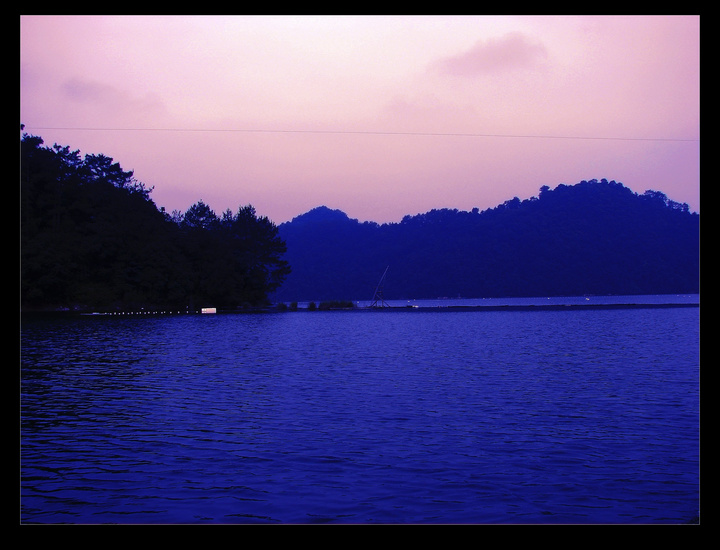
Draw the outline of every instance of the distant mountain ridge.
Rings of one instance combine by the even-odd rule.
[[[668,199],[662,192],[649,190],[640,196],[618,182],[603,180],[583,181],[574,185],[543,186],[538,196],[521,201],[517,196],[492,209],[465,211],[442,209],[403,218],[400,223],[378,224],[349,218],[343,211],[320,206],[279,226],[279,235],[287,244],[286,258],[293,270],[275,296],[276,301],[343,300],[369,300],[382,273],[390,265],[385,284],[385,299],[415,299],[445,297],[483,297],[691,293],[699,293],[699,214],[690,212],[688,206]]]

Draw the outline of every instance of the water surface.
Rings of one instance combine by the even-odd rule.
[[[22,327],[21,517],[25,523],[686,523],[699,514],[699,309],[671,309],[520,311],[294,312],[237,315],[89,316],[24,319]]]

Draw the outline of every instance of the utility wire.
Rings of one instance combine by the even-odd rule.
[[[108,128],[86,127],[35,127],[34,130],[58,130],[137,132],[194,132],[198,133],[209,132],[242,133],[311,134],[358,135],[397,136],[462,137],[502,138],[548,139],[569,140],[638,141],[671,142],[699,142],[699,139],[670,138],[629,138],[613,136],[609,137],[546,135],[468,133],[458,132],[421,132],[399,131],[364,131],[342,130],[289,130],[255,129],[202,129],[180,128]]]

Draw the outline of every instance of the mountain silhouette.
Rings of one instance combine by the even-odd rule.
[[[640,195],[618,182],[603,180],[583,181],[574,185],[542,186],[538,196],[523,201],[516,197],[486,211],[442,209],[403,218],[399,223],[378,224],[349,218],[343,211],[320,206],[277,227],[288,248],[285,258],[293,269],[274,298],[278,301],[341,300],[370,300],[381,274],[390,265],[384,285],[385,299],[416,299],[459,296],[471,298],[488,297],[699,293],[699,214],[690,212],[687,205],[670,200],[661,192],[650,190]]]

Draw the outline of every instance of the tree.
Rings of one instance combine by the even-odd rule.
[[[46,147],[40,137],[23,134],[21,144],[21,301],[22,308],[84,308],[123,309],[196,306],[207,302],[220,307],[266,303],[268,293],[280,286],[290,269],[283,257],[285,249],[274,225],[266,218],[258,218],[251,206],[241,208],[235,217],[229,210],[220,219],[202,200],[191,206],[184,214],[175,211],[170,215],[158,209],[150,198],[151,190],[106,155],[87,155],[81,159],[79,152],[57,145]]]
[[[266,301],[268,293],[275,291],[290,272],[289,264],[283,257],[286,251],[286,243],[278,236],[278,228],[266,217],[257,217],[255,209],[251,204],[239,208],[235,216],[226,215],[223,219],[224,239],[229,245],[229,253],[231,261],[239,272],[243,274],[245,290],[257,301]]]
[[[201,200],[200,200],[189,208],[182,217],[181,226],[185,229],[211,230],[215,228],[219,221],[213,210]]]
[[[635,294],[697,292],[699,283],[699,216],[654,190],[639,196],[617,181],[591,179],[574,185],[542,186],[538,198],[522,200],[516,197],[483,212],[442,209],[403,218],[400,223],[383,225],[370,230],[341,213],[323,216],[315,210],[280,226],[280,233],[288,244],[288,259],[294,268],[277,297],[287,300],[369,299],[385,265],[392,264],[392,277],[386,288],[386,299],[452,297],[545,296],[575,294]]]

